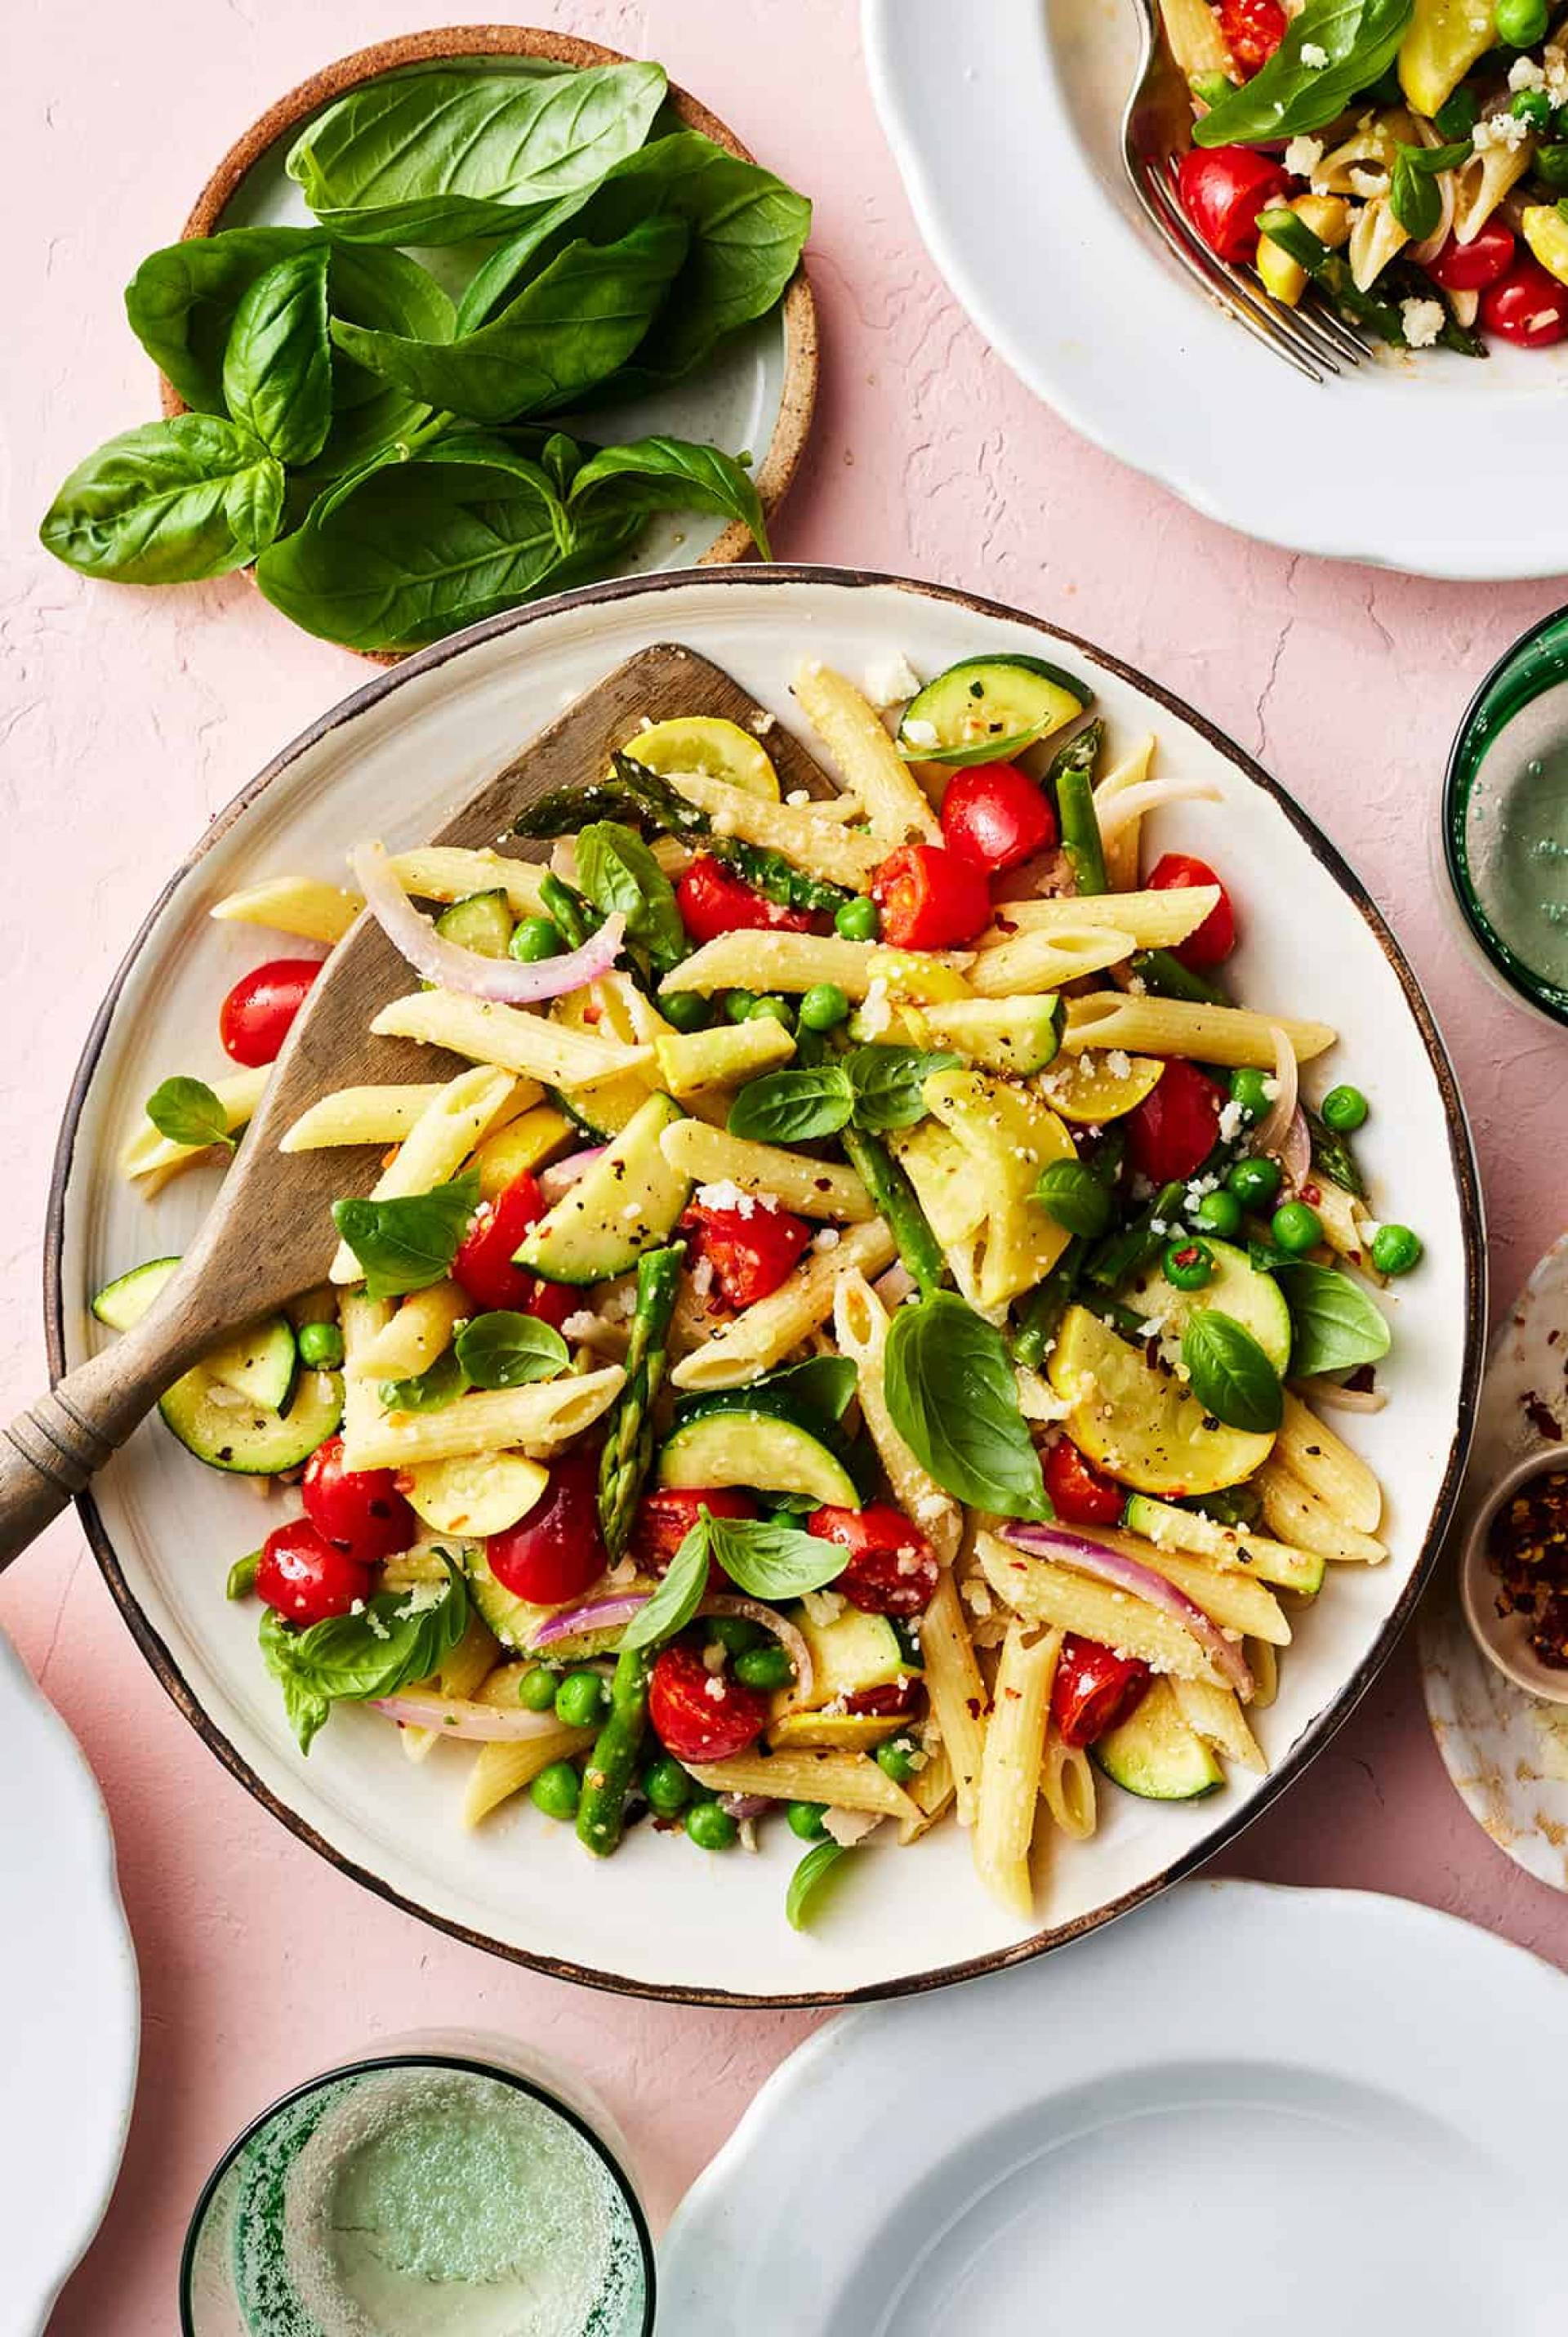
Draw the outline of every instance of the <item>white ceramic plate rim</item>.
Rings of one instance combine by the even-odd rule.
[[[64,1269],[76,1137],[121,992],[171,898],[208,851],[301,755],[412,682],[502,636],[620,601],[651,603],[656,615],[667,597],[736,591],[754,597],[753,621],[765,617],[765,595],[801,588],[816,594],[902,593],[983,621],[1018,628],[1096,667],[1184,724],[1281,814],[1368,933],[1398,982],[1445,1115],[1447,1159],[1464,1248],[1465,1325],[1456,1416],[1419,1550],[1399,1592],[1347,1677],[1339,1675],[1270,1777],[1249,1786],[1246,1799],[1129,1889],[1109,1894],[1087,1912],[1000,1947],[833,1987],[735,1990],[729,1979],[699,1984],[630,1975],[506,1941],[417,1896],[417,1871],[394,1882],[288,1804],[268,1747],[246,1755],[209,1714],[132,1589],[98,1505],[89,1491],[78,1505],[102,1568],[131,1629],[166,1688],[213,1751],[259,1801],[332,1863],[398,1905],[472,1944],[563,1978],[672,2001],[834,2004],[921,1990],[1039,1954],[1139,1902],[1206,1859],[1267,1806],[1360,1697],[1390,1652],[1435,1560],[1460,1481],[1480,1371],[1485,1280],[1479,1188],[1467,1128],[1442,1041],[1415,979],[1361,883],[1310,818],[1272,778],[1178,699],[1102,650],[1037,619],[957,591],[867,572],[782,566],[682,572],[603,583],[498,617],[427,650],[355,692],[300,735],[216,818],[195,854],[176,871],[127,953],[94,1022],[71,1090],[55,1160],[45,1246],[45,1312],[51,1370],[57,1376],[67,1363],[67,1290]],[[702,622],[693,620],[693,647],[703,647]],[[305,1784],[291,1766],[286,1784]]]

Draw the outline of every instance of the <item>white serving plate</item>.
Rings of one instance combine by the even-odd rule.
[[[790,675],[803,654],[832,659],[856,678],[898,650],[925,676],[980,649],[1043,651],[1091,678],[1115,739],[1157,728],[1164,768],[1212,775],[1226,798],[1162,816],[1152,848],[1179,842],[1220,865],[1237,893],[1246,934],[1236,968],[1241,996],[1329,1020],[1349,1035],[1333,1061],[1375,1100],[1364,1149],[1370,1174],[1427,1241],[1427,1264],[1388,1295],[1399,1342],[1386,1412],[1352,1426],[1388,1491],[1388,1565],[1343,1570],[1301,1631],[1279,1703],[1261,1717],[1274,1780],[1237,1779],[1209,1801],[1162,1808],[1106,1792],[1105,1826],[1092,1846],[1054,1858],[1028,1925],[989,1905],[972,1877],[965,1837],[947,1826],[907,1856],[886,1853],[817,1932],[799,1936],[784,1921],[784,1887],[799,1843],[774,1826],[761,1857],[712,1858],[641,1828],[603,1869],[524,1804],[467,1836],[455,1824],[463,1764],[453,1747],[411,1767],[385,1721],[360,1708],[341,1711],[302,1761],[255,1648],[255,1609],[225,1602],[224,1574],[274,1519],[246,1487],[201,1470],[152,1422],[97,1481],[83,1514],[115,1595],[163,1683],[234,1773],[335,1862],[433,1921],[507,1955],[622,1989],[756,2000],[829,1999],[924,1986],[1048,1946],[1158,1888],[1237,1830],[1354,1701],[1389,1649],[1444,1523],[1462,1466],[1484,1309],[1479,1197],[1453,1079],[1414,981],[1358,883],[1310,822],[1251,763],[1154,686],[1052,628],[952,592],[833,571],[723,570],[602,586],[499,619],[413,659],[344,702],[286,750],[220,819],[162,897],[129,958],[83,1058],[58,1158],[51,1245],[53,1364],[76,1364],[101,1337],[86,1310],[90,1291],[141,1258],[182,1247],[207,1206],[210,1171],[180,1180],[151,1206],[120,1181],[112,1164],[146,1096],[170,1072],[217,1073],[217,1002],[240,971],[269,953],[267,937],[207,917],[220,895],[282,870],[340,875],[346,846],[367,834],[410,844],[506,760],[563,702],[649,642],[683,640],[730,670],[788,723]]]
[[[1144,217],[1121,167],[1118,122],[1137,67],[1137,0],[988,0],[956,21],[949,0],[862,0],[863,43],[879,112],[932,259],[977,325],[1021,378],[1094,443],[1160,481],[1203,513],[1249,534],[1295,550],[1447,578],[1484,580],[1556,575],[1568,554],[1560,506],[1540,485],[1557,472],[1568,402],[1568,346],[1531,353],[1493,340],[1488,361],[1396,353],[1314,386],[1213,305]],[[1463,493],[1445,494],[1437,483],[1463,476]]]
[[[139,2050],[139,1990],[134,1952],[118,1893],[109,1823],[91,1772],[62,1720],[52,1711],[4,1635],[0,1635],[0,2000],[6,2008],[4,2079],[0,2081],[0,2291],[4,2327],[15,2337],[41,2337],[57,2294],[102,2217],[120,2165],[132,2104]]]
[[[1151,2328],[1168,2337],[1387,2337],[1544,2336],[1562,2328],[1557,2073],[1568,2065],[1568,1985],[1553,1967],[1483,1931],[1419,1906],[1372,1894],[1192,1882],[1091,1944],[956,1992],[935,2021],[906,2004],[851,2013],[822,2029],[777,2070],[679,2209],[660,2252],[660,2311],[687,2337],[974,2337],[974,2332]]]

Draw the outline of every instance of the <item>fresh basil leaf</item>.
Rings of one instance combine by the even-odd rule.
[[[307,125],[288,153],[287,168],[312,210],[337,238],[385,244],[438,245],[513,230],[524,210],[596,185],[615,164],[641,146],[666,93],[666,75],[657,64],[628,64],[574,72],[468,73],[440,69],[364,83]]]
[[[146,1102],[146,1115],[159,1133],[173,1143],[200,1148],[219,1143],[232,1146],[235,1140],[229,1131],[228,1115],[221,1100],[210,1087],[195,1078],[174,1076],[161,1082]]]
[[[745,525],[764,559],[772,559],[761,500],[754,483],[740,460],[716,447],[660,435],[597,450],[578,473],[570,493],[572,501],[609,489],[622,504],[643,510],[668,508],[711,512]]]
[[[226,1580],[225,1594],[228,1600],[238,1601],[250,1596],[254,1590],[261,1552],[257,1550],[237,1560],[230,1569]]]
[[[1101,1237],[1109,1228],[1113,1215],[1112,1197],[1093,1168],[1079,1160],[1062,1159],[1048,1163],[1037,1181],[1034,1198],[1066,1232],[1089,1241]]]
[[[797,1931],[807,1930],[812,1904],[830,1872],[849,1853],[849,1846],[828,1838],[817,1843],[803,1854],[794,1868],[786,1892],[785,1913],[790,1926]]]
[[[1304,1260],[1281,1266],[1276,1277],[1290,1309],[1292,1326],[1290,1372],[1301,1378],[1355,1367],[1379,1360],[1389,1349],[1392,1335],[1384,1315],[1364,1291],[1348,1275]]]
[[[40,527],[41,542],[54,555],[82,572],[127,583],[160,584],[210,579],[248,564],[272,541],[282,514],[285,478],[283,467],[251,434],[210,415],[189,413],[123,433],[98,448],[63,483]]]
[[[424,1587],[376,1593],[359,1614],[344,1614],[299,1630],[268,1609],[260,1621],[259,1640],[264,1663],[282,1688],[287,1717],[303,1751],[307,1753],[335,1702],[376,1699],[431,1677],[464,1633],[470,1613],[466,1588],[459,1569],[447,1559],[447,1583],[431,1598]]]
[[[918,1304],[896,1309],[888,1335],[884,1371],[885,1396],[892,1422],[929,1473],[952,1496],[976,1508],[1018,1519],[1043,1520],[1049,1515],[1037,1452],[1020,1413],[1014,1376],[1000,1334],[957,1296],[938,1292]]]
[[[1468,142],[1430,149],[1398,142],[1390,182],[1389,207],[1396,220],[1414,242],[1424,240],[1435,232],[1442,217],[1442,194],[1436,182],[1439,173],[1456,168],[1467,160],[1472,150]]]
[[[774,1604],[823,1587],[842,1572],[849,1556],[842,1545],[783,1523],[776,1518],[754,1521],[710,1518],[709,1552],[733,1581],[747,1595]]]
[[[455,1349],[449,1346],[421,1374],[400,1380],[382,1382],[379,1390],[382,1405],[388,1411],[424,1414],[444,1409],[468,1390],[469,1377]]]
[[[374,1300],[400,1296],[429,1286],[448,1274],[480,1197],[478,1172],[471,1172],[424,1194],[390,1199],[346,1198],[332,1204],[332,1215],[339,1235],[353,1252],[364,1274],[367,1296]]]
[[[335,321],[333,338],[351,357],[416,398],[481,423],[499,423],[567,403],[613,372],[638,345],[665,298],[685,254],[688,234],[684,223],[672,216],[643,220],[613,244],[574,240],[491,322],[441,345]]]
[[[746,1393],[755,1396],[764,1388],[776,1392],[792,1403],[803,1404],[833,1425],[841,1421],[858,1391],[858,1368],[851,1357],[825,1354],[774,1372],[764,1380],[751,1384]]]
[[[332,417],[333,379],[327,301],[328,251],[324,242],[277,261],[250,285],[239,304],[224,357],[223,389],[230,416],[285,464],[307,464],[322,450]]]
[[[1219,102],[1193,128],[1194,143],[1204,148],[1260,142],[1311,132],[1332,122],[1359,93],[1377,82],[1395,59],[1413,13],[1414,0],[1309,0],[1289,26],[1279,46],[1256,74]],[[1303,51],[1324,52],[1328,63],[1316,66],[1304,62]]]
[[[856,1100],[848,1072],[838,1063],[826,1063],[814,1068],[785,1070],[763,1076],[742,1088],[730,1107],[726,1124],[731,1133],[752,1139],[789,1145],[834,1134],[849,1123]]]
[[[691,1620],[703,1597],[708,1575],[712,1521],[706,1509],[682,1540],[657,1589],[627,1624],[617,1648],[621,1652],[648,1647],[674,1637]]]
[[[574,440],[564,433],[556,432],[547,435],[537,459],[564,501],[567,496],[573,480],[583,461],[582,451]]]
[[[454,1344],[455,1354],[472,1384],[483,1389],[506,1389],[555,1377],[570,1364],[569,1349],[560,1332],[548,1324],[519,1312],[502,1310],[475,1316],[458,1330]]]
[[[625,917],[629,940],[646,953],[654,974],[662,977],[690,953],[672,885],[646,844],[629,826],[610,820],[590,823],[579,831],[575,846],[578,883],[589,900],[607,915],[618,912]]]
[[[1232,1429],[1267,1435],[1278,1429],[1282,1416],[1282,1392],[1279,1375],[1257,1340],[1240,1324],[1213,1308],[1197,1308],[1190,1315],[1183,1334],[1181,1356],[1188,1373],[1191,1393],[1207,1413]]]
[[[272,546],[257,565],[257,582],[265,596],[303,629],[356,649],[412,649],[525,600],[546,585],[564,589],[569,561],[586,551],[584,531],[571,528],[546,474],[505,445],[476,434],[460,434],[425,446],[409,462],[381,460],[323,494],[298,532]]]
[[[925,1079],[955,1067],[960,1059],[951,1052],[928,1051],[904,1046],[870,1044],[852,1050],[843,1059],[843,1068],[853,1091],[853,1119],[857,1126],[875,1132],[910,1128],[928,1115],[922,1091]]]

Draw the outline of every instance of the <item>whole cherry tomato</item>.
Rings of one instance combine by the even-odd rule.
[[[375,1582],[372,1570],[330,1542],[308,1519],[297,1519],[276,1529],[267,1537],[258,1561],[255,1582],[257,1593],[266,1604],[297,1625],[307,1627],[348,1611],[371,1595]]]
[[[521,1311],[559,1327],[580,1302],[570,1286],[550,1285],[514,1263],[514,1255],[535,1223],[545,1215],[547,1206],[535,1176],[524,1170],[492,1201],[482,1201],[476,1209],[454,1259],[452,1275],[478,1308]]]
[[[1568,288],[1532,259],[1517,259],[1508,270],[1482,293],[1479,315],[1483,328],[1529,349],[1549,347],[1568,337]]]
[[[1216,1084],[1185,1060],[1169,1060],[1156,1086],[1126,1119],[1128,1156],[1132,1168],[1157,1186],[1194,1174],[1217,1142],[1219,1117],[1225,1100]]]
[[[307,1465],[300,1492],[307,1517],[323,1538],[362,1567],[368,1567],[412,1546],[419,1538],[418,1519],[399,1491],[393,1470],[349,1471],[343,1464],[343,1437],[335,1433],[316,1449]]]
[[[704,1764],[735,1757],[755,1741],[766,1723],[771,1706],[766,1693],[745,1687],[726,1668],[710,1673],[697,1647],[678,1641],[663,1648],[654,1666],[649,1685],[648,1713],[655,1732],[676,1759],[690,1764]]]
[[[812,1239],[809,1225],[791,1212],[756,1201],[750,1209],[710,1208],[694,1201],[681,1222],[691,1237],[693,1264],[705,1260],[711,1266],[714,1282],[721,1297],[731,1306],[741,1310],[769,1296],[788,1277]]]
[[[881,938],[893,947],[930,950],[961,946],[974,940],[990,921],[989,885],[979,870],[956,852],[929,843],[902,846],[887,857],[872,874],[872,895],[881,914]]]
[[[1462,244],[1450,238],[1433,259],[1427,262],[1427,272],[1440,285],[1450,291],[1484,290],[1506,274],[1513,263],[1516,249],[1516,237],[1504,220],[1495,216],[1488,220],[1470,242]]]
[[[1121,1522],[1126,1501],[1125,1491],[1094,1467],[1069,1439],[1064,1436],[1049,1448],[1044,1458],[1043,1471],[1046,1489],[1059,1519],[1071,1523],[1114,1526]]]
[[[531,1605],[562,1606],[579,1597],[604,1570],[607,1560],[599,1519],[597,1495],[599,1458],[597,1449],[579,1448],[552,1463],[548,1485],[539,1503],[519,1522],[486,1540],[486,1558],[492,1572],[504,1589]]]
[[[794,911],[770,901],[709,856],[700,855],[692,861],[676,885],[676,902],[689,938],[698,945],[736,930],[777,930],[804,932],[813,929],[810,913]]]
[[[1256,256],[1259,238],[1257,214],[1287,195],[1290,182],[1279,161],[1242,146],[1223,146],[1208,149],[1193,148],[1183,155],[1178,170],[1178,189],[1183,208],[1200,236],[1222,259],[1232,262],[1251,262]]]
[[[1121,1656],[1100,1644],[1068,1634],[1063,1639],[1052,1687],[1051,1716],[1065,1744],[1075,1748],[1090,1745],[1135,1710],[1151,1683],[1150,1667],[1140,1659]]]
[[[940,820],[944,841],[949,849],[983,872],[1008,870],[1056,843],[1058,831],[1055,813],[1038,786],[1013,766],[1006,763],[960,768],[950,780],[942,802]]]
[[[638,1505],[629,1546],[639,1572],[663,1576],[687,1535],[696,1523],[705,1507],[715,1518],[751,1521],[758,1514],[752,1496],[733,1488],[664,1489],[645,1495]],[[710,1564],[709,1586],[722,1589],[727,1579],[715,1565]]]
[[[1236,929],[1233,904],[1213,868],[1203,860],[1183,854],[1164,854],[1145,880],[1150,890],[1218,886],[1221,896],[1215,906],[1190,935],[1174,949],[1174,954],[1191,970],[1201,971],[1223,962],[1236,947]]]
[[[219,1012],[219,1038],[224,1050],[236,1062],[256,1069],[275,1061],[308,991],[321,970],[321,960],[281,959],[266,963],[242,976],[226,995]]]
[[[1276,0],[1219,0],[1220,27],[1233,61],[1248,79],[1264,64],[1278,47],[1287,29],[1287,17]]]
[[[804,1521],[807,1533],[841,1544],[849,1554],[842,1570],[832,1586],[862,1611],[907,1617],[923,1612],[937,1589],[940,1569],[929,1540],[898,1509],[890,1504],[873,1504],[859,1511],[832,1507],[820,1508]]]

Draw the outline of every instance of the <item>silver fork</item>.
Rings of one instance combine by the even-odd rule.
[[[1281,304],[1241,268],[1222,259],[1202,240],[1183,210],[1176,189],[1176,165],[1192,142],[1191,95],[1164,35],[1157,0],[1136,0],[1144,40],[1139,69],[1120,125],[1124,166],[1137,200],[1164,240],[1224,311],[1313,383],[1360,362],[1369,347],[1313,289],[1308,291],[1310,311]]]

